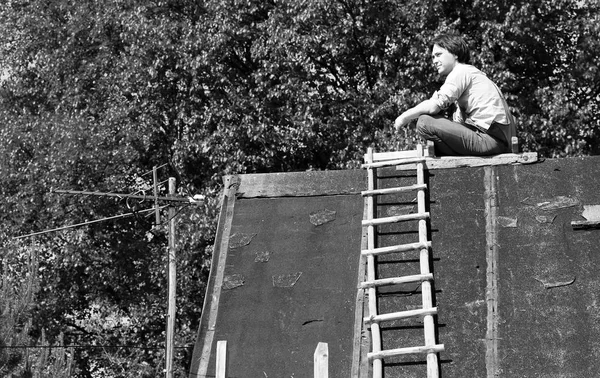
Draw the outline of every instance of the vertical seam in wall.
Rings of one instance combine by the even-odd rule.
[[[498,274],[497,270],[498,258],[498,237],[497,233],[498,227],[497,219],[498,199],[496,180],[496,169],[494,166],[484,167],[484,182],[485,192],[484,196],[485,206],[486,228],[486,263],[487,261],[486,278],[487,327],[486,338],[486,362],[487,378],[496,378],[499,374],[498,349]]]
[[[368,310],[367,301],[365,300],[366,294],[366,290],[358,288],[357,292],[355,312],[353,355],[351,377],[354,378],[368,377],[368,360],[367,355],[370,345],[368,338],[369,333],[364,325],[364,315]],[[360,255],[357,282],[357,286],[366,279],[366,257]],[[361,251],[367,249],[367,229],[362,227]],[[364,201],[363,219],[366,219],[366,214],[368,210],[366,201]]]

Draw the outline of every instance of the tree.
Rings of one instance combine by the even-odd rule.
[[[147,203],[106,198],[57,195],[51,188],[126,193],[147,191],[151,181],[146,173],[161,165],[161,177],[177,176],[180,195],[205,194],[207,204],[201,208],[183,207],[178,214],[179,245],[178,372],[183,374],[194,338],[209,270],[219,202],[221,177],[226,174],[352,168],[358,166],[368,145],[380,150],[411,148],[416,141],[413,129],[401,134],[386,132],[399,112],[430,96],[441,83],[431,67],[427,42],[437,33],[455,31],[466,34],[473,47],[473,62],[500,85],[520,123],[520,134],[524,150],[536,150],[546,157],[597,153],[600,82],[597,66],[599,11],[596,2],[576,0],[495,1],[341,0],[330,1],[188,0],[123,1],[11,0],[0,5],[0,194],[6,199],[0,206],[0,236],[4,245],[10,237],[143,209]],[[32,297],[30,337],[56,345],[61,334],[66,345],[89,345],[74,351],[73,368],[77,376],[111,375],[117,377],[136,370],[140,376],[157,376],[162,366],[165,317],[165,231],[139,212],[135,216],[27,239],[18,253],[39,252],[39,288]]]
[[[32,328],[31,313],[35,295],[39,290],[38,270],[39,266],[39,254],[44,246],[38,244],[25,248],[21,243],[5,243],[2,248],[3,264],[2,280],[0,282],[0,306],[3,310],[0,328],[0,373],[3,377],[24,378],[28,377],[37,378],[45,377],[66,378],[71,376],[71,368],[73,360],[73,350],[63,347],[61,334],[56,341],[56,346],[48,343],[43,332],[38,340],[33,339],[29,336],[29,332]]]
[[[176,123],[169,121],[173,107],[171,94],[177,87],[168,68],[172,61],[170,55],[177,47],[172,33],[182,28],[177,14],[198,12],[195,7],[181,8],[179,4],[138,4],[135,8],[119,2],[39,2],[11,2],[2,8],[3,26],[10,30],[22,30],[24,35],[6,34],[6,38],[20,37],[14,41],[3,41],[4,67],[10,67],[4,80],[1,107],[3,121],[2,136],[2,193],[6,199],[2,235],[17,235],[118,214],[138,204],[111,200],[63,197],[50,193],[51,188],[123,192],[138,191],[136,180],[141,172],[170,160],[170,147],[178,132]],[[156,376],[163,365],[165,288],[164,259],[165,242],[164,229],[156,229],[143,216],[115,222],[94,225],[79,230],[38,237],[46,247],[40,263],[41,290],[37,292],[31,334],[36,339],[45,328],[52,343],[63,332],[66,345],[89,345],[93,347],[76,349],[74,370],[84,378],[95,374],[124,375],[122,369],[138,371],[141,376]],[[203,290],[193,279],[206,280],[208,266],[204,249],[211,239],[212,219],[198,226],[204,232],[199,235],[185,235],[186,256],[181,294],[201,298]],[[188,316],[198,317],[200,302],[185,301],[190,305],[180,307],[181,345],[190,345],[195,333]],[[191,213],[189,217],[204,220],[212,214],[210,209],[200,217]],[[155,46],[146,46],[148,40],[155,40]],[[113,323],[106,321],[114,318],[124,321]],[[166,174],[176,174],[175,169],[168,169]]]

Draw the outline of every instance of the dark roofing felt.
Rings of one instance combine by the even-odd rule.
[[[438,340],[447,349],[439,355],[442,378],[485,377],[596,377],[600,364],[600,229],[574,230],[570,221],[580,220],[584,208],[600,204],[600,157],[549,160],[527,165],[432,170],[427,173],[435,296],[437,308]],[[228,340],[229,377],[312,377],[313,352],[319,342],[329,343],[330,377],[366,377],[363,343],[368,342],[368,332],[355,326],[363,315],[360,291],[356,289],[359,275],[362,235],[363,199],[359,192],[366,187],[366,173],[359,170],[232,176],[226,178],[224,204],[220,218],[212,272],[189,377],[214,376],[214,349],[218,340]],[[419,284],[381,288],[379,298],[380,313],[418,308],[420,304]],[[422,345],[422,330],[418,319],[383,325],[384,349]],[[385,377],[426,377],[422,357],[400,357],[385,360]],[[380,258],[379,276],[416,274],[418,254]],[[416,241],[416,225],[402,224],[378,228],[380,245]],[[377,208],[381,216],[415,212],[414,197],[382,197]],[[414,183],[414,173],[392,169],[380,171],[379,187],[402,186]]]

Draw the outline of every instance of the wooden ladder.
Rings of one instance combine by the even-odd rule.
[[[372,365],[373,378],[381,378],[383,374],[383,359],[390,357],[411,354],[426,354],[428,378],[439,378],[438,353],[444,350],[444,344],[436,344],[436,325],[434,317],[437,313],[437,308],[433,306],[433,275],[430,269],[430,251],[431,243],[428,239],[428,229],[427,222],[429,214],[426,210],[426,194],[427,186],[425,182],[424,163],[426,159],[422,146],[418,145],[417,150],[399,157],[381,161],[374,161],[372,148],[368,150],[363,166],[368,172],[368,190],[362,192],[366,202],[366,216],[361,225],[367,228],[367,249],[361,251],[362,256],[366,259],[366,269],[365,280],[361,283],[359,288],[367,291],[368,299],[368,315],[364,319],[364,323],[371,328],[371,351],[367,355]],[[382,335],[380,323],[422,316],[425,345],[421,346],[382,350]],[[392,285],[421,282],[422,308],[383,314],[378,314],[378,287],[385,285]],[[376,263],[378,255],[419,251],[420,272],[413,275],[378,279]],[[413,243],[380,247],[376,246],[376,226],[408,221],[418,221],[419,240]],[[374,197],[413,191],[417,191],[417,212],[413,214],[399,215],[378,218]],[[411,186],[377,189],[377,168],[402,165],[416,164],[417,183]]]

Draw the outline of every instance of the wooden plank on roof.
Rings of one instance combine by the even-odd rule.
[[[237,194],[237,198],[253,198],[288,197],[358,194],[365,189],[365,172],[361,170],[357,169],[355,170],[344,170],[314,171],[279,173],[249,174],[239,175],[240,183]]]
[[[445,169],[467,167],[477,167],[503,165],[526,164],[531,164],[539,161],[538,155],[535,151],[531,153],[504,154],[489,156],[453,156],[431,157],[426,158],[425,163],[425,168],[430,170],[435,169]],[[398,170],[416,170],[416,164],[412,164],[410,165],[404,165],[395,167]]]

